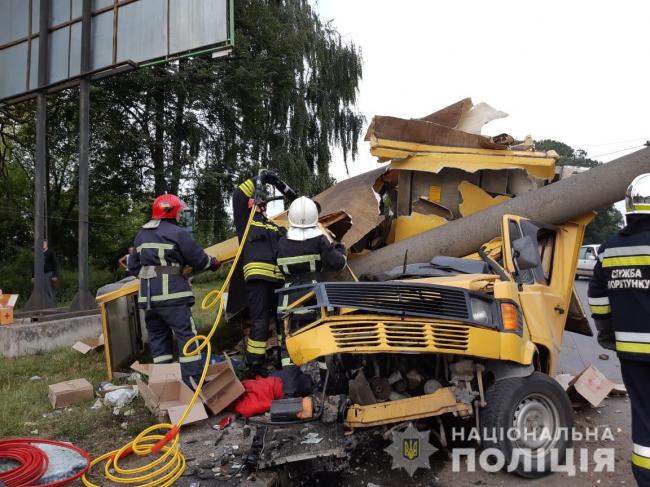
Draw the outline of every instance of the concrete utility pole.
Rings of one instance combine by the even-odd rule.
[[[34,211],[34,276],[32,293],[25,305],[25,310],[37,310],[51,308],[55,308],[56,304],[46,292],[44,269],[43,241],[47,238],[45,233],[47,214],[45,203],[47,178],[46,170],[47,148],[47,95],[44,88],[37,94],[36,127],[35,182]],[[48,70],[49,38],[48,29],[50,0],[40,0],[39,27],[38,88],[43,88],[48,84]]]
[[[88,246],[89,192],[89,149],[90,127],[90,81],[88,76],[82,76],[91,70],[91,26],[92,0],[83,0],[81,42],[81,61],[80,65],[82,77],[80,81],[79,148],[79,211],[78,234],[78,289],[70,308],[74,310],[78,310],[94,308],[96,304],[89,290]]]
[[[500,234],[502,217],[506,214],[513,214],[552,224],[560,224],[596,209],[602,208],[622,199],[628,186],[637,175],[650,171],[650,148],[638,151],[605,164],[517,197],[505,202],[474,214],[448,223],[442,226],[380,249],[350,261],[350,266],[357,275],[370,274],[402,265],[408,249],[408,263],[427,262],[437,255],[460,257],[473,253],[483,244]]]

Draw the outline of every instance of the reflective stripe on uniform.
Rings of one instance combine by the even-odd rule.
[[[143,243],[136,248],[139,253],[143,249],[150,249],[158,251],[158,256],[161,266],[166,266],[167,264],[165,257],[165,250],[171,250],[174,248],[174,244],[157,243]]]
[[[249,338],[247,341],[247,352],[253,354],[264,355],[266,351],[266,341],[262,341],[254,340]]]
[[[620,332],[615,332],[616,344],[616,348],[617,352],[639,353],[646,354],[650,354],[650,333]]]
[[[270,263],[260,262],[251,262],[244,265],[244,278],[247,279],[256,275],[273,278],[271,279],[283,280],[284,277],[279,268],[275,265]]]
[[[253,220],[252,222],[251,220],[251,225],[257,227],[277,232],[279,230],[277,226],[271,224],[267,224]]]
[[[616,341],[631,342],[650,343],[650,333],[621,332],[615,332]]]
[[[637,256],[611,257],[603,257],[602,266],[604,268],[624,266],[643,266],[650,265],[650,255]]]
[[[633,207],[634,210],[639,211],[650,211],[650,205],[640,204],[634,204]]]
[[[611,313],[611,308],[610,303],[608,297],[595,298],[589,297],[588,300],[590,310],[594,314],[607,314]]]
[[[179,362],[182,363],[189,363],[199,361],[202,359],[201,354],[196,354],[198,355],[190,356],[183,356],[179,357]]]
[[[318,361],[318,365],[319,369],[323,370],[327,370],[327,364],[326,362]]]
[[[173,356],[170,354],[166,355],[161,355],[153,358],[153,362],[156,363],[161,363],[167,361],[171,361],[173,360]]]
[[[282,367],[286,367],[292,365],[293,365],[292,361],[290,357],[286,357],[281,359],[281,365]]]
[[[250,198],[253,194],[255,190],[255,186],[252,180],[251,181],[250,179],[239,185],[239,188],[246,196]]]
[[[193,297],[192,291],[183,291],[181,292],[164,294],[151,296],[151,301],[154,302],[169,300],[182,298],[187,297]],[[138,296],[138,302],[147,302],[147,296]]]
[[[628,266],[633,265],[650,265],[650,246],[641,245],[639,246],[632,246],[608,248],[603,251],[599,256],[603,267]]]
[[[635,466],[640,467],[646,469],[650,469],[650,447],[644,446],[634,443],[633,447],[632,462]]]
[[[277,259],[277,263],[282,269],[285,274],[289,274],[291,273],[288,266],[292,265],[303,264],[309,264],[310,268],[310,272],[316,272],[317,268],[316,263],[321,260],[320,254],[308,254],[306,255],[297,256],[289,257],[282,257]]]

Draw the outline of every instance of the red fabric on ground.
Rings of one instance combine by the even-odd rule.
[[[242,383],[245,389],[244,393],[237,401],[234,405],[234,411],[245,417],[249,417],[263,414],[271,409],[271,401],[283,398],[283,389],[282,380],[277,377],[270,377],[264,378],[259,376],[253,380],[244,380]]]

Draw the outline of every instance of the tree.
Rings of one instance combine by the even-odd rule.
[[[587,226],[584,239],[584,244],[595,244],[603,242],[623,226],[623,215],[613,205],[597,210],[597,214],[593,221]],[[560,156],[557,163],[560,166],[576,166],[590,168],[596,167],[602,163],[593,159],[589,158],[587,152],[581,149],[575,149],[564,143],[549,139],[535,142],[536,149],[544,151],[555,150]]]
[[[357,144],[364,121],[355,106],[362,69],[361,53],[352,43],[344,42],[333,27],[322,22],[307,0],[238,0],[235,4],[236,45],[231,56],[218,59],[201,56],[145,68],[94,83],[91,94],[90,241],[91,264],[102,269],[112,267],[146,217],[147,208],[154,196],[166,192],[177,193],[196,209],[197,236],[204,245],[222,239],[232,232],[228,208],[233,189],[245,178],[255,174],[262,167],[280,170],[283,177],[303,194],[316,194],[332,183],[329,173],[333,147],[340,148],[346,163],[357,154]],[[78,149],[77,141],[78,93],[74,88],[49,97],[48,149],[49,153],[48,233],[53,246],[69,268],[76,265]],[[5,185],[12,181],[11,208],[11,227],[5,232],[13,247],[0,250],[0,274],[19,252],[31,250],[34,134],[33,102],[0,109],[0,184]]]

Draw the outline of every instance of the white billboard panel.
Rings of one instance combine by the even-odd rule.
[[[141,65],[154,61],[168,59],[201,51],[214,51],[232,45],[232,0],[93,0],[91,36],[91,68],[94,72],[129,63]],[[37,88],[39,39],[40,0],[0,0],[0,101],[11,101]],[[48,75],[47,87],[53,87],[80,76],[82,0],[49,0]]]

